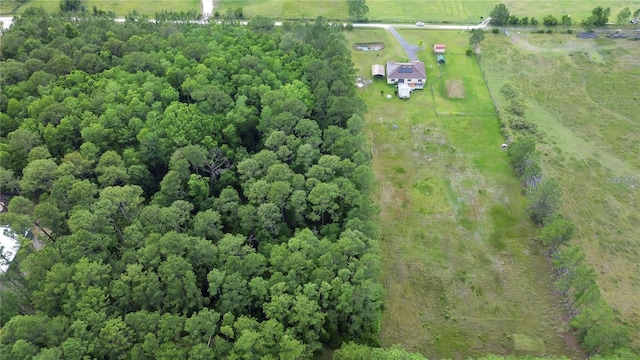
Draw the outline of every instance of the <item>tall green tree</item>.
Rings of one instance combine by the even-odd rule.
[[[506,5],[501,3],[501,4],[496,5],[492,11],[491,10],[490,16],[491,18],[490,23],[494,25],[503,25],[507,24],[510,15]]]
[[[82,5],[82,1],[80,0],[61,0],[59,5],[60,9],[60,11],[64,12],[77,11],[84,11],[85,7]]]
[[[611,14],[611,9],[607,7],[608,8],[604,8],[599,6],[592,10],[592,14],[588,18],[583,21],[583,26],[588,28],[594,26],[602,26],[606,25],[608,21]]]
[[[475,29],[471,30],[470,35],[469,44],[475,48],[479,46],[480,42],[484,40],[485,38],[485,31],[482,29]]]
[[[628,22],[630,17],[631,17],[631,12],[629,8],[630,7],[626,7],[620,11],[617,15],[616,24],[622,24]]]
[[[557,216],[548,222],[548,223],[542,230],[540,236],[544,245],[549,247],[549,254],[553,254],[557,251],[559,246],[567,243],[573,236],[575,232],[575,225],[569,221],[562,218],[562,217]]]
[[[366,4],[366,0],[347,0],[348,6],[348,12],[350,17],[356,22],[366,21],[367,20],[366,16],[369,10],[368,6]]]
[[[559,208],[562,191],[557,182],[551,179],[545,179],[538,186],[530,191],[528,195],[528,206],[527,210],[531,219],[536,223],[540,225],[546,225],[551,220],[553,216]]]

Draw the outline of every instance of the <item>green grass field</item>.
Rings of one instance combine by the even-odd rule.
[[[135,10],[142,14],[146,14],[152,16],[156,13],[165,10],[180,12],[181,11],[187,12],[191,10],[195,10],[201,13],[201,7],[200,0],[144,0],[140,1],[120,0],[87,0],[82,2],[89,12],[95,6],[104,11],[112,10],[118,16],[126,16],[130,11]],[[42,7],[49,12],[55,12],[59,11],[59,0],[28,0],[25,2],[20,2],[16,0],[4,0],[0,2],[0,11],[3,15],[12,14],[20,14],[27,8],[31,6],[38,7]]]
[[[626,6],[630,7],[632,12],[640,6],[640,0],[524,0],[520,1],[512,0],[495,1],[481,0],[367,0],[369,11],[368,17],[370,21],[414,22],[418,21],[433,22],[478,23],[480,16],[487,17],[495,5],[501,2],[507,6],[511,13],[519,17],[532,16],[542,19],[545,15],[552,14],[558,17],[565,13],[569,14],[578,21],[588,16],[593,8],[597,6],[610,7],[612,11],[611,21],[615,21],[615,15]],[[223,13],[229,8],[243,7],[244,17],[248,18],[259,15],[275,18],[312,18],[323,16],[329,19],[346,19],[348,15],[347,0],[214,0],[214,10]],[[89,10],[95,5],[104,10],[112,9],[118,16],[124,16],[134,9],[141,13],[152,15],[164,9],[170,9],[176,11],[188,11],[192,9],[200,11],[201,7],[199,0],[148,0],[136,1],[114,0],[86,0],[86,6]],[[4,15],[20,13],[29,6],[41,6],[51,12],[59,10],[59,0],[29,0],[20,6],[18,0],[5,0],[0,2],[0,13]]]
[[[221,0],[213,3],[217,10],[222,14],[229,8],[234,9],[238,7],[243,7],[244,16],[248,18],[258,15],[274,18],[311,19],[321,16],[332,20],[339,19],[345,19],[348,15],[348,9],[346,0]]]
[[[640,117],[638,112],[640,100],[640,47],[637,41],[602,39],[578,39],[574,36],[518,33],[509,36],[488,34],[482,56],[482,66],[487,76],[489,86],[500,106],[505,106],[499,90],[505,82],[516,86],[529,106],[524,116],[537,126],[545,173],[558,179],[564,191],[562,211],[579,227],[573,242],[583,247],[589,261],[596,269],[599,275],[598,283],[606,301],[618,311],[622,320],[631,326],[636,348],[640,348],[640,229],[640,213],[637,208],[640,203]]]
[[[549,0],[545,1],[531,0],[518,1],[514,0],[495,1],[481,0],[366,0],[369,10],[368,17],[370,21],[414,22],[418,21],[435,22],[475,23],[479,22],[479,18],[488,16],[495,5],[502,2],[507,6],[511,13],[519,17],[535,17],[541,19],[548,14],[552,14],[559,18],[563,13],[569,14],[578,21],[588,16],[593,8],[597,6],[611,7],[612,13],[611,21],[615,21],[615,16],[624,6],[629,6],[633,11],[640,7],[640,0]],[[246,17],[260,15],[276,18],[314,18],[321,15],[331,19],[345,19],[349,16],[346,0],[219,0],[216,5],[222,13],[228,8],[242,7]]]
[[[541,19],[548,14],[552,14],[558,18],[564,13],[570,14],[573,18],[579,21],[588,16],[593,8],[597,6],[611,7],[613,16],[611,20],[615,20],[615,15],[623,8],[628,5],[633,11],[640,7],[640,1],[585,0],[554,0],[540,1],[526,0],[522,1],[512,0],[497,1],[473,0],[366,0],[370,9],[369,16],[370,20],[378,21],[397,20],[413,22],[418,20],[428,22],[441,22],[445,21],[460,23],[479,22],[480,16],[487,17],[495,5],[499,3],[504,3],[513,15],[520,17],[526,16]]]
[[[414,43],[421,39],[427,49],[418,55],[425,62],[429,80],[427,89],[413,91],[410,99],[387,98],[386,94],[393,94],[393,87],[380,78],[360,90],[368,106],[366,130],[371,140],[374,170],[378,183],[375,199],[380,209],[380,223],[386,297],[381,339],[384,346],[400,343],[409,350],[421,352],[429,358],[467,358],[489,353],[510,354],[565,355],[581,359],[581,353],[568,348],[563,336],[569,327],[563,321],[553,289],[548,266],[534,237],[535,231],[525,214],[520,182],[513,174],[505,153],[500,146],[503,141],[488,93],[477,63],[465,55],[468,39],[467,33],[412,31],[401,31],[406,39]],[[391,60],[405,60],[406,56],[393,37],[382,29],[345,32],[349,43],[383,41],[387,47],[382,51],[352,52],[358,74],[365,79],[371,79],[370,65]],[[469,97],[451,100],[438,89],[438,83],[449,80],[461,80]],[[447,63],[442,69],[442,78],[431,51],[432,43],[447,43]],[[436,109],[442,108],[467,115],[436,115]]]

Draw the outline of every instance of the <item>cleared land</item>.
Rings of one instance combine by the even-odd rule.
[[[223,0],[214,2],[222,15],[228,8],[234,9],[238,7],[243,7],[244,16],[249,18],[258,15],[274,18],[309,19],[313,19],[320,16],[333,20],[338,19],[345,19],[348,15],[347,0]]]
[[[570,35],[557,35],[514,33],[509,36],[489,34],[483,45],[482,66],[499,107],[505,107],[506,102],[499,90],[506,83],[515,86],[528,104],[524,119],[536,125],[546,174],[558,179],[564,191],[562,211],[579,227],[573,242],[583,247],[589,261],[599,273],[598,283],[606,301],[618,311],[621,319],[632,326],[635,347],[640,350],[640,226],[640,213],[637,208],[640,203],[640,129],[640,47],[637,41],[605,39],[580,39]]]
[[[139,1],[123,0],[87,0],[82,3],[89,12],[95,6],[104,11],[112,10],[118,16],[125,16],[133,10],[135,10],[142,14],[152,15],[163,10],[175,11],[176,12],[195,10],[201,12],[200,0],[143,0]],[[10,0],[4,1],[0,1],[0,11],[3,15],[10,14],[19,14],[29,7],[42,7],[49,12],[54,12],[59,11],[59,0],[30,0],[24,1]]]
[[[406,21],[411,22],[420,21],[440,23],[444,21],[461,23],[478,22],[481,16],[486,17],[498,3],[504,3],[513,15],[520,17],[535,17],[540,20],[549,13],[559,18],[564,13],[569,14],[578,21],[588,16],[593,8],[597,6],[610,7],[613,15],[611,20],[615,20],[615,16],[623,7],[628,6],[633,9],[640,7],[639,1],[585,0],[549,0],[545,1],[531,0],[506,0],[502,1],[466,0],[366,0],[370,9],[369,19],[373,21]]]
[[[512,0],[497,1],[473,0],[367,0],[366,2],[370,10],[368,15],[369,21],[404,22],[412,23],[418,21],[435,22],[478,23],[480,16],[487,17],[495,5],[501,2],[507,6],[511,13],[519,17],[536,17],[541,20],[545,15],[552,14],[559,18],[564,13],[570,14],[573,18],[579,21],[588,16],[593,8],[597,6],[610,7],[612,11],[612,21],[621,9],[628,5],[633,10],[640,7],[640,1],[586,0],[559,0],[549,1],[527,0],[522,1]],[[243,7],[245,17],[260,15],[276,18],[314,18],[321,15],[331,19],[344,19],[348,17],[348,9],[346,0],[220,0],[217,7],[222,13],[228,8]]]
[[[413,92],[410,99],[386,98],[394,89],[382,79],[376,79],[360,91],[368,106],[367,130],[372,146],[374,171],[378,182],[376,201],[380,209],[381,246],[384,260],[384,284],[387,291],[381,339],[384,346],[400,343],[409,350],[421,352],[430,358],[467,358],[489,353],[508,354],[553,354],[581,358],[580,352],[569,348],[564,338],[569,327],[562,320],[546,262],[534,237],[535,231],[526,217],[520,183],[511,170],[505,153],[500,146],[503,141],[492,105],[478,65],[473,58],[464,55],[468,40],[467,33],[403,31],[402,35],[412,44],[422,40],[427,50],[420,52],[418,57],[425,62],[429,78],[426,90]],[[386,49],[376,52],[352,51],[359,76],[371,80],[370,64],[394,60],[404,60],[406,56],[393,37],[383,30],[359,30],[346,33],[349,43],[384,41]],[[461,80],[467,95],[463,99],[450,99],[439,90],[440,83],[445,90],[447,80]],[[447,63],[440,79],[435,57],[430,50],[435,42],[447,44]],[[441,107],[468,115],[435,115]]]

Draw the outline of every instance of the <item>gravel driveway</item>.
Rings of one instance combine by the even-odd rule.
[[[397,39],[407,54],[409,61],[416,61],[418,60],[417,53],[418,49],[419,49],[417,45],[413,45],[409,43],[393,28],[389,27],[388,29],[391,34]]]

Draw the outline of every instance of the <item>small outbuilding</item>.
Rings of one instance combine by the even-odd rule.
[[[439,64],[443,64],[445,63],[445,59],[443,55],[439,54],[437,56],[437,61]]]
[[[434,53],[438,54],[442,54],[444,53],[446,49],[446,45],[444,44],[435,44],[433,48]]]
[[[379,64],[375,64],[371,66],[372,74],[373,77],[379,76],[384,77],[385,75],[385,69],[383,65]]]

